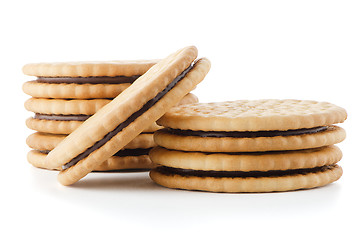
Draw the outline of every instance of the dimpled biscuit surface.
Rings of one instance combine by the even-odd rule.
[[[78,77],[101,76],[127,76],[140,75],[144,74],[147,70],[160,60],[124,60],[122,61],[95,61],[65,62],[43,63],[32,63],[28,64],[23,67],[23,73],[27,75],[34,76],[40,76],[59,77],[63,76]]]
[[[211,103],[198,103],[185,106],[174,107],[161,118],[157,121],[160,125],[176,129],[186,129],[206,131],[252,131],[283,130],[307,128],[311,128],[319,126],[325,126],[343,122],[347,117],[346,111],[342,108],[327,102],[321,102],[306,100],[295,100],[289,99],[285,100],[271,99],[263,100],[245,100]]]

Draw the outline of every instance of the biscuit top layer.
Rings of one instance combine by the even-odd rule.
[[[28,64],[23,67],[23,73],[30,76],[53,77],[90,77],[107,76],[111,77],[116,76],[128,76],[141,75],[145,73],[150,68],[160,60],[131,60],[129,61],[105,61],[83,62],[66,62],[44,63],[34,63]]]
[[[284,100],[268,99],[266,100],[245,100],[211,103],[198,103],[175,107],[165,114],[162,118],[157,121],[158,124],[167,127],[177,129],[207,131],[258,131],[285,130],[306,128],[310,128],[329,125],[343,122],[347,117],[346,110],[331,103],[305,100]]]

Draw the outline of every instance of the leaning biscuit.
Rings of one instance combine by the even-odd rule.
[[[197,49],[194,47],[188,47],[178,51],[155,65],[112,101],[97,112],[68,136],[54,149],[50,152],[46,158],[46,162],[56,167],[62,167],[63,170],[59,173],[58,180],[64,185],[70,185],[81,179],[126,145],[147,127],[159,118],[168,110],[175,105],[205,77],[210,67],[210,62],[206,59],[199,59],[193,66],[192,64],[197,55]]]

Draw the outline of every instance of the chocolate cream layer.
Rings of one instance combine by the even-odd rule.
[[[114,84],[129,83],[133,83],[136,79],[140,77],[140,75],[137,75],[133,76],[118,76],[110,77],[106,76],[96,77],[39,77],[34,81],[41,83],[63,83],[90,84]]]
[[[150,150],[153,148],[142,149],[144,148],[138,148],[136,149],[126,149],[118,151],[114,156],[122,157],[129,156],[135,156],[148,155]]]
[[[123,157],[130,156],[137,156],[148,155],[150,150],[153,148],[148,148],[146,149],[142,148],[138,148],[136,149],[123,149],[119,151],[115,154],[113,156]],[[48,150],[36,150],[42,153],[47,154],[51,151]]]
[[[164,166],[158,167],[155,170],[160,173],[166,175],[171,175],[190,176],[203,177],[226,178],[243,178],[252,177],[256,178],[265,177],[278,177],[294,175],[301,174],[307,174],[312,173],[323,172],[334,168],[338,165],[334,164],[320,167],[312,168],[299,169],[283,170],[260,171],[251,171],[247,172],[239,171],[208,171],[196,170],[184,169],[168,167]]]
[[[84,121],[88,119],[91,115],[61,115],[49,114],[45,114],[35,113],[34,118],[35,119],[43,120],[58,121]]]
[[[96,150],[101,147],[107,142],[129,125],[144,113],[147,111],[155,104],[165,95],[180,81],[185,77],[188,72],[192,69],[193,65],[191,65],[186,69],[179,75],[168,85],[166,87],[163,91],[159,92],[155,97],[151,99],[140,109],[132,114],[130,117],[120,124],[112,131],[105,135],[102,139],[97,142],[91,147],[86,150],[74,158],[66,164],[62,166],[62,169],[65,170],[73,166]]]
[[[282,131],[257,131],[253,132],[249,131],[242,132],[232,131],[229,132],[225,131],[199,131],[187,130],[173,129],[169,128],[161,130],[175,135],[187,136],[208,137],[213,137],[220,138],[224,137],[243,138],[269,137],[284,136],[289,136],[307,134],[312,134],[328,130],[328,126],[320,126],[322,127],[308,128],[301,129]]]

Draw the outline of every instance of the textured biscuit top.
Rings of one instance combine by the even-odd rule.
[[[160,60],[130,60],[128,61],[109,61],[77,62],[65,62],[43,63],[36,63],[26,64],[22,69],[24,74],[32,76],[51,77],[79,77],[102,76],[129,76],[140,75],[144,74],[147,70]]]
[[[176,129],[208,131],[257,131],[280,130],[285,130],[307,128],[311,128],[319,126],[325,126],[343,122],[347,117],[346,110],[328,102],[321,102],[306,100],[286,100],[269,99],[265,100],[245,100],[211,103],[197,103],[184,106],[174,107],[156,122],[160,125]]]

